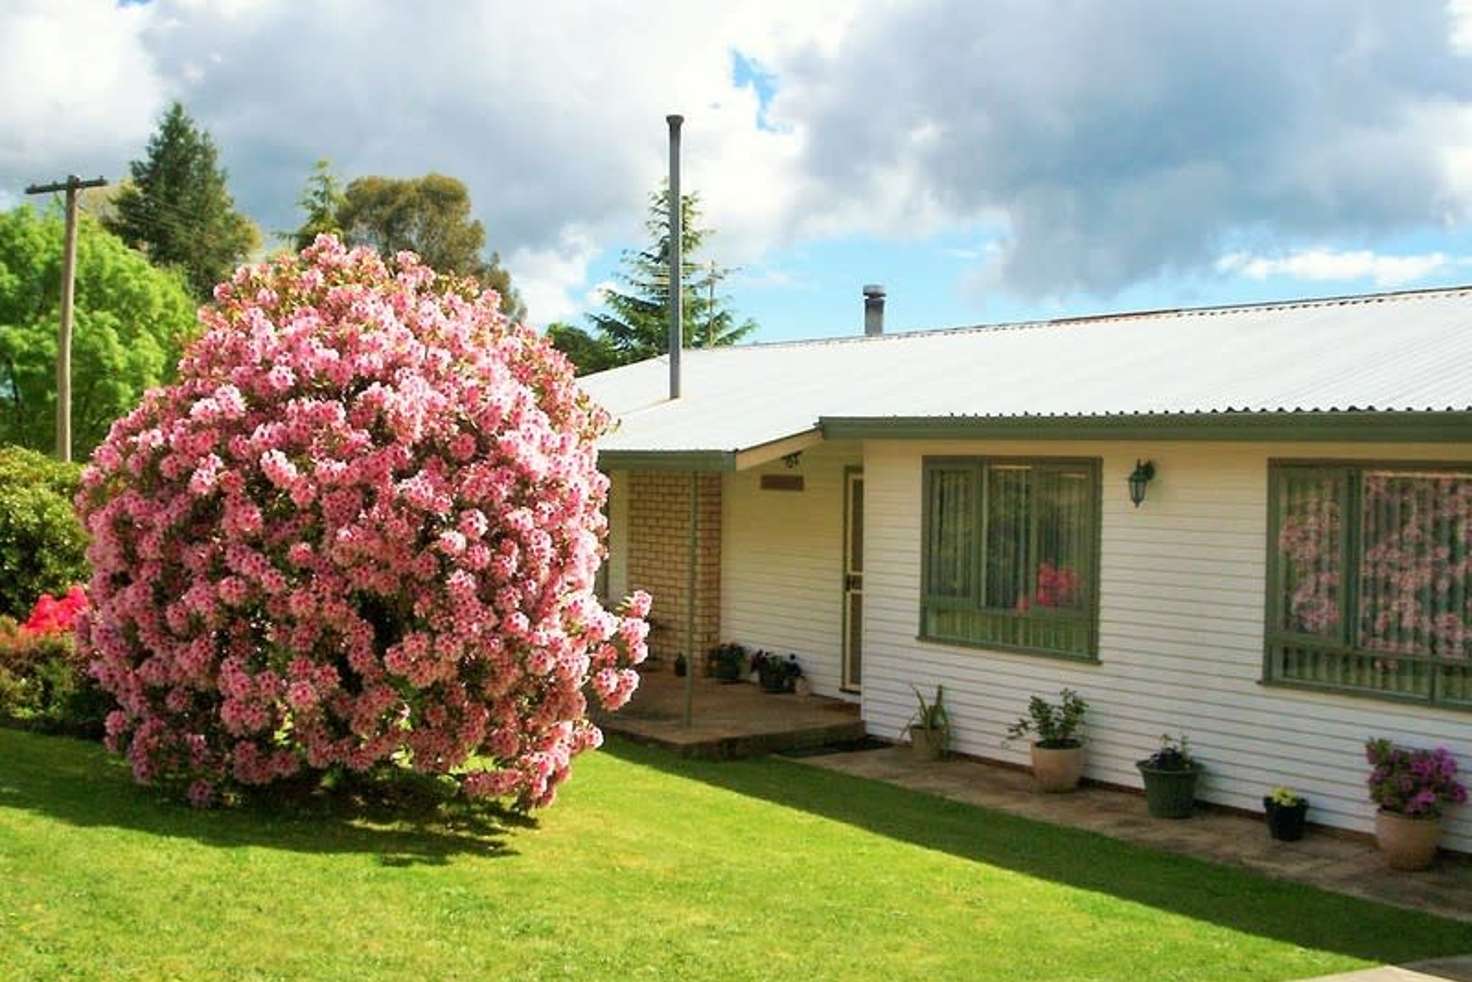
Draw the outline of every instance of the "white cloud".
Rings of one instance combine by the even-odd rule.
[[[589,262],[596,256],[598,249],[592,238],[583,231],[569,228],[555,245],[543,249],[527,248],[519,249],[504,258],[506,266],[513,271],[513,282],[527,306],[529,322],[538,327],[545,327],[548,323],[573,318],[586,306],[573,296],[586,281]]]
[[[1368,250],[1338,251],[1330,249],[1311,249],[1274,257],[1256,256],[1240,251],[1222,256],[1215,265],[1219,272],[1241,275],[1258,280],[1281,276],[1310,281],[1338,281],[1371,280],[1377,288],[1393,288],[1407,285],[1454,269],[1472,265],[1472,257],[1453,257],[1441,252],[1407,255],[1385,255]]]
[[[59,3],[42,0],[13,0],[0,6],[0,181],[12,197],[28,183],[45,183],[74,172],[90,178],[100,172],[119,178],[119,164],[141,147],[151,129],[165,85],[144,42],[144,33],[152,14],[138,7],[120,8],[111,0]]]
[[[685,185],[702,193],[714,257],[728,265],[759,265],[773,248],[855,234],[916,242],[939,230],[1005,230],[963,276],[1032,297],[1114,292],[1134,283],[1212,268],[1225,242],[1254,241],[1270,263],[1275,242],[1369,240],[1410,229],[1463,224],[1472,208],[1472,0],[1407,5],[1243,0],[1231,5],[1163,5],[1147,0],[1077,3],[1066,17],[1022,0],[677,2],[648,3],[634,13],[616,0],[416,5],[349,0],[168,0],[120,8],[110,0],[0,3],[0,197],[70,170],[122,177],[168,99],[179,97],[216,138],[238,200],[267,229],[291,228],[298,189],[315,158],[328,155],[345,175],[446,173],[460,176],[539,324],[589,306],[589,260],[603,249],[642,242],[645,197],[665,173],[665,113],[685,113]],[[770,72],[777,88],[760,129],[758,91],[731,83],[733,50]],[[1381,283],[1414,280],[1422,257],[1387,257],[1367,275]]]

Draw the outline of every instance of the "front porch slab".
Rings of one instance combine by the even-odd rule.
[[[640,742],[658,745],[686,756],[714,759],[728,759],[861,740],[865,734],[857,705],[828,697],[762,693],[757,686],[745,682],[722,683],[706,678],[695,679],[692,726],[683,726],[685,679],[667,671],[645,672],[633,700],[617,713],[595,715],[595,720],[604,730]]]

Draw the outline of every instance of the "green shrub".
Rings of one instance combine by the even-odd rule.
[[[106,713],[113,707],[111,699],[86,672],[85,661],[76,653],[72,633],[43,634],[26,631],[8,617],[0,617],[0,723],[49,732],[100,737]]]
[[[76,464],[62,464],[32,450],[13,446],[0,447],[0,615],[24,619],[37,597],[44,593],[61,595],[74,583],[85,583],[90,577],[84,554],[86,537],[71,504],[79,483],[80,469]]]

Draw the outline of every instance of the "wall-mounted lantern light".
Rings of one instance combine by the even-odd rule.
[[[792,453],[784,455],[782,459],[784,466],[789,469],[793,469],[799,466],[801,462],[802,452],[797,451]]]
[[[1128,479],[1130,498],[1137,509],[1145,499],[1147,485],[1155,477],[1155,469],[1152,461],[1141,461],[1137,460],[1137,464]]]

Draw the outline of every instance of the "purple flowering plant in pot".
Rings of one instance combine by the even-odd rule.
[[[1401,870],[1421,870],[1430,866],[1435,857],[1441,834],[1441,817],[1445,806],[1466,802],[1468,789],[1457,780],[1457,762],[1444,746],[1433,750],[1396,747],[1388,739],[1370,739],[1366,745],[1366,758],[1372,769],[1367,782],[1371,798],[1379,807],[1376,819],[1376,839],[1391,868]]]

